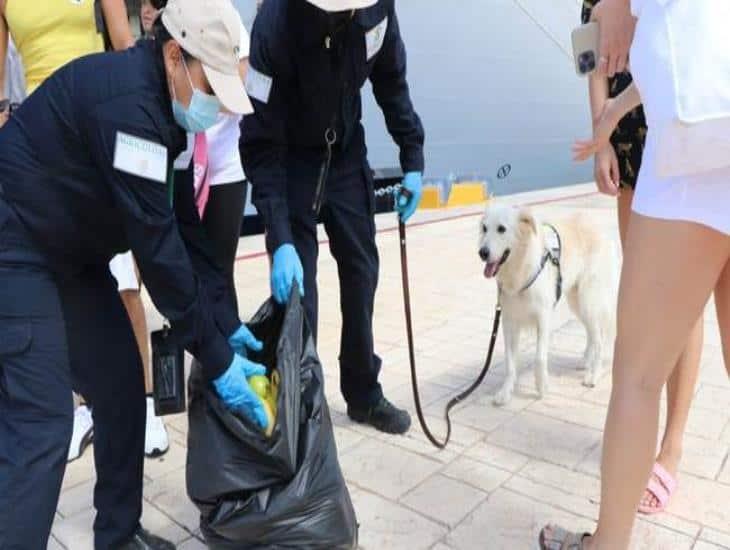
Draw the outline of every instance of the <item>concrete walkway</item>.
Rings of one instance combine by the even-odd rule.
[[[319,267],[320,295],[320,353],[327,377],[327,394],[334,417],[341,464],[349,484],[361,527],[360,544],[365,550],[532,549],[540,526],[551,520],[576,528],[591,529],[597,517],[600,487],[598,479],[601,435],[611,384],[608,374],[594,390],[583,388],[578,368],[585,343],[584,333],[562,304],[550,356],[552,390],[543,401],[536,398],[529,364],[535,341],[524,339],[525,359],[520,389],[508,408],[496,409],[490,401],[504,374],[501,335],[490,375],[473,397],[453,412],[455,433],[448,449],[437,453],[428,443],[416,423],[407,437],[386,437],[349,422],[339,390],[337,362],[340,320],[336,267],[323,244]],[[484,279],[476,248],[479,208],[418,214],[409,232],[409,253],[421,390],[434,429],[443,434],[442,412],[446,401],[476,376],[484,361],[496,297],[495,283]],[[638,549],[705,550],[730,549],[730,384],[723,365],[714,307],[707,308],[706,337],[700,378],[688,428],[679,489],[667,514],[637,522],[634,547]],[[186,416],[168,419],[172,447],[162,459],[146,461],[144,527],[176,541],[183,550],[205,548],[199,537],[197,512],[185,493]],[[402,308],[398,244],[393,215],[378,217],[381,272],[375,319],[377,349],[384,361],[382,381],[388,397],[413,411]],[[91,549],[93,465],[91,450],[68,467],[50,548]],[[617,239],[614,201],[595,195],[593,186],[578,186],[498,199],[517,204],[532,203],[539,216],[548,219],[584,209],[613,239]],[[251,315],[268,294],[268,265],[261,237],[241,239],[237,278],[242,316]],[[161,319],[149,306],[150,329],[158,327]]]

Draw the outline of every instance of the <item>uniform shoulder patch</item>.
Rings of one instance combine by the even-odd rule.
[[[162,183],[166,183],[167,175],[168,149],[160,144],[119,131],[116,136],[113,167],[118,170],[132,175]]]
[[[365,34],[366,50],[366,60],[369,61],[380,51],[384,43],[386,33],[388,25],[388,17],[386,16],[383,20]]]
[[[253,66],[249,65],[246,78],[245,87],[248,95],[264,104],[268,104],[273,83],[273,78],[263,73],[256,70]]]

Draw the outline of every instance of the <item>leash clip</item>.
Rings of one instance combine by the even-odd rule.
[[[319,216],[324,199],[324,192],[329,173],[332,156],[332,146],[336,143],[337,137],[336,131],[330,127],[325,132],[325,141],[327,149],[326,155],[320,168],[320,172],[315,190],[315,195],[312,210],[315,216]]]

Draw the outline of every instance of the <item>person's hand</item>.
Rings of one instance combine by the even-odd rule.
[[[423,188],[422,179],[422,174],[418,172],[410,172],[405,174],[401,187],[396,196],[396,202],[395,207],[402,222],[406,223],[416,210],[420,202]],[[404,188],[409,193],[403,193]]]
[[[620,189],[620,175],[617,155],[612,145],[610,144],[595,154],[594,163],[594,173],[595,179],[599,192],[611,196],[618,196]]]
[[[273,258],[273,265],[271,273],[271,287],[272,293],[276,301],[280,304],[284,304],[288,301],[294,281],[296,281],[299,289],[300,295],[304,297],[303,271],[303,267],[299,257],[293,245],[289,244],[282,244],[275,252]]]
[[[7,110],[3,112],[0,112],[0,128],[1,128],[6,124],[9,119],[9,113]]]
[[[266,367],[256,364],[235,353],[232,363],[228,369],[218,378],[212,382],[220,398],[228,409],[248,419],[264,431],[268,426],[268,419],[261,400],[251,389],[248,383],[248,377],[266,374]]]
[[[600,40],[599,49],[600,57],[598,65],[599,74],[611,77],[626,70],[628,58],[636,24],[636,20],[631,13],[630,0],[602,0],[592,9],[592,19],[599,23],[600,33]]]
[[[620,119],[615,107],[615,100],[609,99],[606,103],[602,112],[596,120],[594,124],[593,138],[589,140],[577,140],[572,148],[573,152],[574,161],[581,162],[586,160],[606,147],[610,147],[610,138]]]
[[[229,339],[229,343],[235,353],[244,357],[248,356],[246,350],[249,349],[258,352],[263,349],[263,343],[257,339],[245,325],[242,325]]]

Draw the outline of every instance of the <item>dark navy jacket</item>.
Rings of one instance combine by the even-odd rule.
[[[400,34],[394,0],[379,0],[373,7],[357,11],[349,23],[333,26],[328,15],[305,0],[265,0],[254,22],[247,89],[254,102],[255,113],[244,118],[242,123],[241,154],[247,176],[253,185],[253,200],[266,225],[270,243],[275,247],[292,240],[287,203],[287,186],[296,184],[287,173],[287,160],[293,155],[310,158],[318,165],[326,152],[325,132],[332,125],[337,131],[336,155],[358,163],[366,162],[366,150],[361,119],[362,111],[360,89],[370,79],[375,97],[384,113],[389,132],[399,146],[401,166],[404,172],[424,170],[423,145],[425,133],[412,104],[406,79],[406,50]]]
[[[227,285],[208,255],[206,242],[194,206],[191,188],[175,187],[175,213],[171,207],[166,174],[185,144],[185,134],[174,122],[163,66],[153,42],[142,42],[126,52],[93,55],[76,60],[55,73],[26,100],[0,132],[0,190],[59,277],[71,276],[88,268],[105,267],[113,255],[131,248],[138,263],[143,279],[158,310],[168,319],[186,347],[203,362],[210,377],[216,377],[232,361],[232,351],[226,340],[241,324],[225,297]],[[146,144],[163,158],[161,182],[113,167],[120,157],[119,134],[132,137],[135,144]]]

